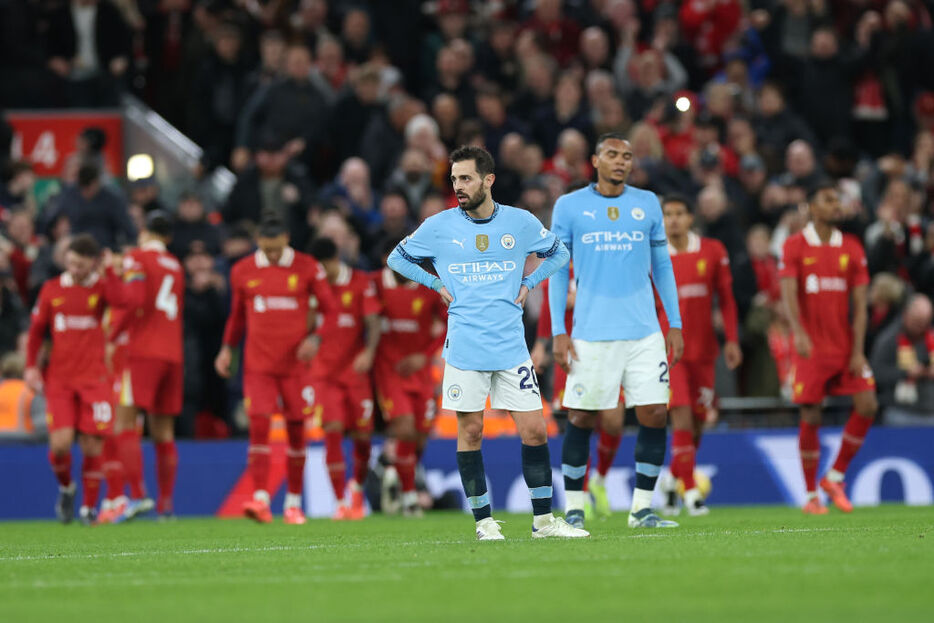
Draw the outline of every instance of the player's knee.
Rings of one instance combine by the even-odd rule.
[[[390,433],[394,438],[405,441],[413,441],[416,437],[416,431],[413,417],[399,417],[392,421],[390,425]]]
[[[458,434],[459,438],[468,443],[473,445],[482,443],[483,428],[482,418],[470,415],[458,416]]]
[[[570,410],[568,414],[568,421],[575,426],[579,428],[592,429],[595,427],[597,412],[591,412],[574,410]]]
[[[859,416],[872,420],[875,419],[878,409],[878,400],[874,394],[869,394],[854,405],[856,411]]]
[[[534,422],[528,423],[519,430],[521,440],[523,444],[533,446],[539,446],[547,442],[547,430],[543,419],[539,419]]]
[[[801,419],[806,423],[813,426],[821,425],[821,414],[820,407],[816,405],[809,405],[807,406],[802,406],[801,411]]]
[[[651,428],[663,428],[667,425],[668,413],[665,405],[651,405],[637,410],[638,419],[641,425]]]
[[[325,422],[322,428],[325,433],[343,433],[343,428],[340,422]]]

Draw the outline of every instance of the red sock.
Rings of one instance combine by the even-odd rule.
[[[368,471],[368,466],[371,450],[371,439],[368,437],[364,439],[355,439],[353,448],[354,460],[354,478],[358,484],[362,486],[365,482]]]
[[[691,430],[673,430],[671,446],[671,461],[670,468],[673,475],[683,481],[685,490],[689,490],[695,488],[694,472],[696,460],[696,450],[694,444],[694,438]]]
[[[817,473],[819,465],[820,453],[820,443],[818,435],[819,426],[810,424],[801,420],[799,428],[799,450],[806,487],[808,493],[815,493],[817,489]]]
[[[841,473],[845,473],[852,459],[860,449],[871,426],[872,422],[871,418],[864,417],[853,411],[844,428],[842,443],[837,457],[833,466],[833,469]]]
[[[269,443],[270,421],[269,416],[255,416],[250,418],[249,425],[249,442],[247,462],[247,468],[252,478],[254,491],[268,491],[270,466],[270,448]]]
[[[157,502],[157,512],[162,513],[172,512],[173,508],[172,502],[177,471],[178,457],[176,443],[172,441],[156,443],[155,446],[157,479],[159,488],[159,496]]]
[[[139,432],[135,429],[125,430],[118,434],[116,439],[118,455],[123,466],[126,482],[129,486],[131,497],[135,499],[141,499],[146,497],[146,491],[143,479],[142,451]]]
[[[103,474],[102,468],[103,460],[102,456],[84,456],[82,465],[83,500],[82,505],[94,509],[97,505]]]
[[[286,453],[288,492],[292,494],[301,494],[303,490],[304,471],[306,454],[305,431],[305,424],[303,420],[287,421],[288,448]]]
[[[113,500],[123,495],[125,482],[123,466],[119,458],[117,440],[116,436],[112,435],[104,438],[103,453],[103,465],[102,467],[106,484],[106,494],[105,499]]]
[[[614,460],[623,435],[613,435],[601,429],[599,435],[597,446],[597,454],[598,458],[597,465],[597,473],[604,477],[606,476]]]
[[[343,450],[342,446],[343,436],[340,431],[330,431],[325,433],[325,446],[326,454],[325,458],[326,464],[336,499],[343,500],[346,481],[346,466],[344,460]]]
[[[50,451],[48,456],[53,472],[58,482],[61,487],[67,487],[72,483],[71,472],[71,466],[72,460],[70,451],[63,454],[56,454]]]
[[[416,461],[415,457],[416,449],[416,442],[408,440],[398,440],[396,443],[396,457],[395,466],[400,478],[401,486],[403,492],[410,492],[415,491],[415,469]]]

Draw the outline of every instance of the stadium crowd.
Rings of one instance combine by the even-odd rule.
[[[741,396],[781,396],[787,389],[793,344],[780,298],[777,259],[784,240],[807,224],[806,192],[818,179],[829,176],[840,184],[846,216],[842,228],[864,240],[871,274],[868,352],[888,421],[917,421],[934,412],[934,332],[931,327],[934,275],[934,2],[918,0],[571,0],[425,1],[419,0],[233,0],[4,0],[0,2],[0,108],[110,107],[123,91],[134,93],[200,145],[205,153],[195,175],[226,165],[238,175],[226,202],[213,207],[192,191],[166,206],[153,179],[124,184],[122,172],[105,170],[101,131],[86,129],[61,181],[61,192],[37,206],[32,166],[12,156],[12,129],[0,119],[0,353],[4,353],[0,403],[18,381],[29,310],[42,283],[62,271],[62,255],[72,235],[85,232],[115,250],[133,243],[147,213],[161,207],[175,216],[171,249],[188,272],[185,299],[185,413],[181,433],[194,434],[195,413],[209,412],[228,422],[241,388],[218,377],[213,367],[228,310],[230,266],[253,250],[255,227],[266,215],[288,222],[293,246],[304,250],[315,237],[330,237],[348,265],[369,270],[380,268],[381,252],[428,217],[452,205],[448,155],[459,144],[483,145],[497,157],[495,199],[531,211],[548,227],[553,203],[567,188],[591,181],[594,137],[609,130],[627,133],[637,161],[628,183],[660,194],[681,193],[694,199],[700,231],[724,244],[731,259],[745,361],[735,380]],[[528,335],[533,338],[541,300],[526,307]],[[0,428],[23,428],[13,419]]]

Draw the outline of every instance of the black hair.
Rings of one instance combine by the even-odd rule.
[[[91,258],[97,258],[100,254],[100,246],[96,240],[89,234],[80,234],[75,236],[70,242],[67,249],[82,257]]]
[[[80,188],[87,188],[99,180],[101,172],[99,167],[95,164],[91,162],[86,162],[80,165],[77,176],[77,183]]]
[[[321,261],[330,260],[338,257],[338,250],[336,244],[331,238],[325,237],[318,237],[311,242],[308,247],[308,251],[316,260]]]
[[[664,206],[670,203],[679,203],[685,206],[688,212],[692,214],[694,213],[694,209],[693,202],[685,195],[678,193],[671,193],[664,196],[661,201],[661,207],[664,208]]]
[[[596,142],[595,147],[594,153],[599,153],[601,149],[604,142],[608,140],[615,140],[628,141],[627,136],[621,132],[608,132],[599,136]]]
[[[818,193],[823,190],[829,189],[838,190],[838,186],[837,182],[830,178],[821,178],[812,184],[808,189],[807,197],[809,202],[813,201]]]
[[[464,145],[451,152],[450,159],[451,164],[464,161],[471,160],[475,161],[476,169],[482,178],[493,173],[495,169],[495,162],[493,156],[486,150],[481,147]]]
[[[161,210],[154,210],[147,215],[145,229],[152,234],[164,239],[171,238],[173,228],[172,223],[167,213]]]
[[[269,216],[264,218],[259,225],[257,232],[258,237],[271,238],[277,237],[288,232],[288,230],[283,220],[276,216]]]

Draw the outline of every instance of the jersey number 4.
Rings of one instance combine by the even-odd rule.
[[[173,291],[174,281],[174,277],[170,275],[166,275],[163,279],[155,300],[155,308],[164,312],[169,320],[175,320],[178,315],[178,302],[176,294]]]

